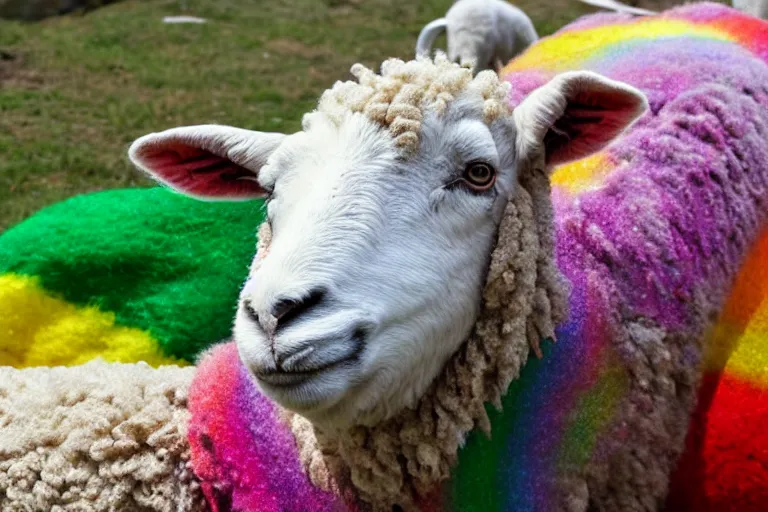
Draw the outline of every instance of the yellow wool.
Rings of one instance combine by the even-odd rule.
[[[768,297],[762,303],[750,321],[745,331],[738,341],[736,348],[729,358],[726,368],[728,374],[748,380],[761,386],[768,386]]]
[[[33,278],[11,274],[0,276],[0,365],[19,367],[70,365],[82,364],[99,356],[108,361],[129,363],[143,361],[153,366],[187,364],[161,353],[156,342],[148,333],[136,328],[116,326],[114,314],[102,312],[94,307],[78,307],[46,293]]]
[[[710,333],[709,349],[705,357],[705,366],[708,371],[719,371],[725,368],[726,373],[752,382],[762,386],[768,386],[768,264],[768,231],[766,231],[747,255],[718,321]]]
[[[551,182],[555,188],[562,188],[572,195],[589,190],[598,188],[604,185],[605,177],[615,169],[615,165],[611,161],[605,153],[597,153],[589,157],[566,164],[556,168],[552,175]]]

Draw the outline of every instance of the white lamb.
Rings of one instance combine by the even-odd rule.
[[[768,0],[733,0],[732,3],[733,7],[747,14],[764,19],[768,18]]]
[[[445,17],[430,22],[422,30],[418,38],[416,52],[417,57],[429,54],[436,39],[444,30],[447,34],[447,53],[450,60],[463,64],[473,63],[475,73],[487,69],[498,69],[520,53],[539,38],[531,19],[520,9],[502,0],[458,0],[448,11]]]

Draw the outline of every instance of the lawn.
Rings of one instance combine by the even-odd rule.
[[[313,107],[319,94],[336,80],[349,78],[348,68],[357,61],[374,67],[385,57],[410,58],[421,26],[446,12],[452,0],[399,1],[395,0],[189,0],[187,13],[210,19],[205,25],[167,25],[160,22],[164,15],[182,14],[178,0],[125,0],[83,15],[77,13],[36,23],[0,22],[0,232],[42,207],[78,193],[108,188],[149,185],[127,161],[126,148],[134,139],[146,133],[184,124],[221,123],[261,130],[291,132],[299,128],[302,114]],[[529,0],[516,3],[531,16],[543,36],[592,9],[573,0],[558,0],[546,3]]]

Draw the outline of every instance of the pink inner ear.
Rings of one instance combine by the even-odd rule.
[[[577,92],[572,96],[563,114],[545,136],[544,142],[547,149],[548,163],[556,164],[580,158],[601,149],[610,142],[637,116],[640,106],[635,95],[616,89],[605,90],[590,89]]]
[[[178,142],[168,142],[161,145],[145,147],[139,156],[143,162],[159,179],[172,187],[190,195],[208,198],[251,198],[263,196],[265,192],[258,183],[254,172],[227,159],[205,150]]]

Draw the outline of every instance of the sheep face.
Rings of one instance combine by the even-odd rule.
[[[468,335],[477,314],[483,278],[497,223],[515,181],[511,122],[488,128],[475,101],[456,101],[444,117],[428,116],[423,123],[419,151],[407,159],[401,159],[392,139],[362,114],[353,114],[338,127],[318,116],[305,132],[290,137],[277,149],[261,174],[261,185],[273,192],[267,207],[271,237],[266,255],[257,260],[244,290],[234,329],[241,356],[254,373],[262,390],[280,403],[318,421],[338,423],[373,422],[415,402],[451,354]]]
[[[457,93],[445,108],[422,110],[418,145],[404,155],[394,134],[361,112],[349,111],[339,119],[320,110],[306,117],[304,131],[288,136],[213,126],[179,128],[141,138],[129,150],[134,162],[166,184],[197,197],[267,197],[267,221],[261,232],[260,247],[240,298],[233,332],[243,361],[267,396],[318,423],[333,427],[376,423],[415,403],[470,332],[479,311],[484,281],[498,223],[515,185],[519,167],[580,157],[607,142],[642,110],[643,100],[637,91],[592,75],[576,74],[553,82],[536,92],[514,112],[488,119],[487,96],[471,87]],[[592,106],[582,119],[578,108],[565,115],[569,105],[581,106],[588,99]]]

